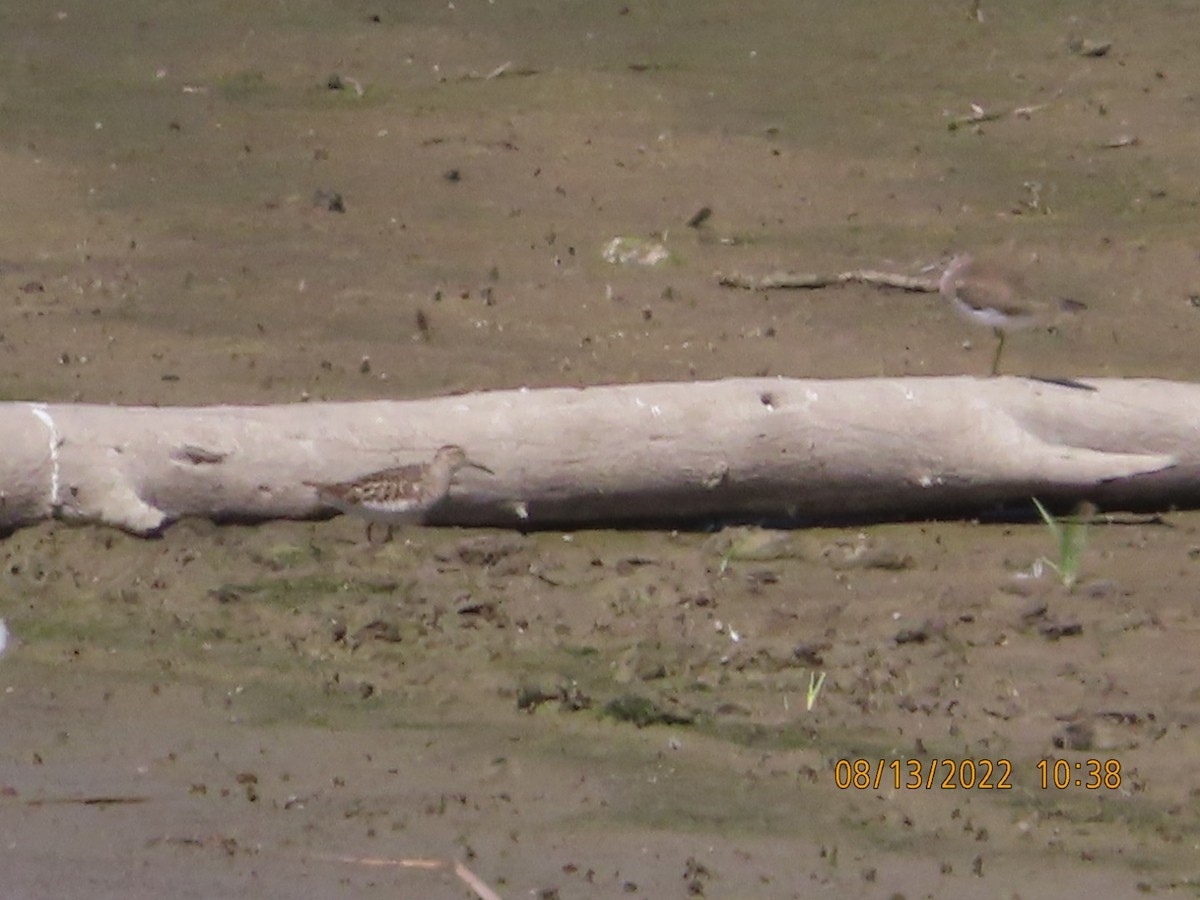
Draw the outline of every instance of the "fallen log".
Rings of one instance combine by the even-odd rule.
[[[156,408],[10,402],[0,404],[0,430],[7,438],[0,462],[0,530],[49,518],[106,523],[139,534],[152,534],[177,517],[200,516],[220,521],[311,517],[327,513],[306,481],[339,481],[395,465],[428,461],[442,444],[459,444],[495,474],[463,470],[448,496],[431,512],[430,523],[524,528],[769,519],[798,522],[970,514],[1035,497],[1062,504],[1087,499],[1107,509],[1184,507],[1200,500],[1200,385],[1153,380],[1091,379],[1062,383],[1010,377],[981,379],[952,377],[833,380],[754,379],[485,392],[421,400],[244,407]]]

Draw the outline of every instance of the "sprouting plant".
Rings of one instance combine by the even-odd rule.
[[[1056,519],[1035,496],[1033,502],[1051,534],[1057,546],[1057,562],[1043,556],[1040,561],[1054,570],[1066,588],[1071,591],[1078,580],[1081,557],[1086,546],[1088,528],[1094,508],[1089,504],[1082,504],[1070,518]]]
[[[737,551],[737,547],[736,542],[733,542],[722,555],[718,571],[718,574],[723,576],[727,570],[730,562],[734,557]]]
[[[808,711],[812,710],[822,689],[826,679],[826,673],[821,671],[819,678],[815,672],[811,672],[809,685],[806,696],[806,706]]]

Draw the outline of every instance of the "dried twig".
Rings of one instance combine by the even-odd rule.
[[[951,119],[950,125],[952,129],[962,125],[975,124],[998,120],[1008,114],[1008,110],[1003,109],[995,110],[988,110],[978,104],[971,104],[971,113],[963,116],[958,116]]]
[[[503,77],[526,77],[541,74],[541,70],[528,67],[514,67],[512,61],[506,61],[484,75],[473,70],[461,76],[458,80],[467,81],[488,81]]]
[[[464,865],[460,862],[455,861],[454,866],[456,874],[470,887],[474,890],[481,900],[501,900],[500,896],[492,890],[480,879]]]
[[[343,856],[321,856],[317,858],[358,865],[380,867],[410,868],[430,870],[453,869],[456,875],[471,888],[480,900],[503,900],[500,896],[461,862],[441,859],[399,859]]]
[[[1026,120],[1031,119],[1033,113],[1046,108],[1049,104],[1036,104],[1025,106],[1017,107],[1012,110],[1013,115]]]
[[[995,121],[1011,116],[1027,120],[1031,118],[1032,114],[1045,108],[1050,104],[1037,104],[1021,106],[1010,109],[1003,108],[995,109],[987,109],[980,105],[972,103],[970,114],[951,117],[948,126],[952,131],[965,126],[974,125]]]
[[[39,807],[54,804],[70,804],[104,806],[147,803],[150,798],[142,796],[104,796],[35,798],[25,801],[28,806]]]
[[[938,292],[938,280],[920,276],[913,276],[870,270],[854,270],[837,274],[825,275],[808,273],[776,272],[761,276],[751,276],[736,272],[716,273],[718,283],[723,286],[759,291],[777,289],[817,289],[849,283],[861,283],[894,288],[912,292],[933,293]]]
[[[507,61],[494,69],[485,76],[484,80],[492,80],[501,76],[507,72],[512,66],[512,61]]]

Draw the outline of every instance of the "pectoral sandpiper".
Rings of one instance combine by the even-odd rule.
[[[1064,299],[1050,304],[1026,296],[1020,279],[995,267],[977,263],[969,254],[961,254],[954,257],[947,266],[939,282],[939,292],[961,314],[972,321],[992,328],[998,340],[990,375],[996,376],[1007,332],[1055,325],[1063,316],[1076,314],[1086,309],[1086,305],[1077,301]]]
[[[366,520],[368,543],[374,524],[387,525],[387,539],[391,538],[393,528],[398,525],[423,524],[429,511],[438,505],[449,493],[455,475],[460,469],[468,467],[494,474],[491,469],[471,460],[463,448],[456,445],[446,445],[437,450],[432,462],[394,467],[370,473],[349,481],[333,483],[303,482],[306,486],[314,488],[320,501],[343,512]]]

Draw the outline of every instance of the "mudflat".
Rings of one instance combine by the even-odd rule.
[[[477,389],[753,376],[987,375],[995,340],[936,296],[855,285],[814,291],[724,289],[713,272],[889,270],[912,275],[962,252],[1005,257],[1038,292],[1088,305],[1069,327],[1011,334],[1004,349],[1005,374],[1193,378],[1200,286],[1194,230],[1200,182],[1192,80],[1200,9],[1095,3],[1080,11],[1038,3],[955,5],[787,3],[456,2],[452,4],[14,4],[0,16],[3,236],[0,264],[0,394],[4,399],[176,405],[410,398]],[[401,863],[458,860],[502,897],[988,897],[1195,895],[1196,885],[1198,514],[1097,517],[1070,587],[1053,571],[1060,550],[1041,521],[877,524],[857,529],[536,532],[418,529],[370,544],[355,519],[225,526],[183,520],[149,541],[104,528],[45,523],[0,540],[0,613],[12,634],[0,662],[0,894],[14,898],[469,897],[453,867]],[[669,253],[658,265],[606,261],[612,239]]]

